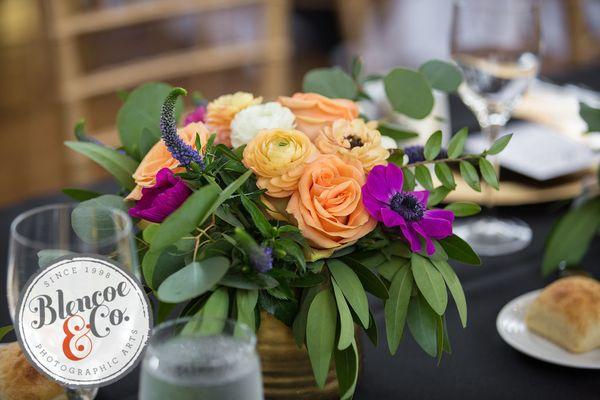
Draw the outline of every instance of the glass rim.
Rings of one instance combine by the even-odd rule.
[[[18,231],[18,225],[30,218],[48,211],[55,210],[69,209],[74,210],[80,203],[72,203],[64,202],[62,203],[54,203],[36,207],[30,209],[21,213],[14,218],[10,225],[10,237],[24,246],[36,248],[44,248],[48,244],[28,237]],[[115,229],[116,233],[114,238],[110,238],[101,244],[117,243],[133,233],[133,224],[131,219],[125,211],[109,206],[91,206],[93,207],[107,209],[112,213],[119,216],[124,223],[122,227]]]
[[[241,342],[245,344],[243,352],[246,353],[254,352],[256,350],[257,338],[256,333],[246,324],[240,321],[229,318],[225,318],[198,316],[186,316],[168,320],[157,325],[152,329],[146,351],[148,353],[155,354],[154,350],[158,344],[165,342],[157,337],[160,332],[164,332],[168,329],[178,325],[184,325],[193,321],[212,321],[223,322],[227,325],[241,329],[243,334]],[[207,337],[223,335],[222,332],[198,337]],[[222,365],[218,365],[214,367],[223,367],[232,363],[226,360]],[[235,337],[233,333],[229,336]]]
[[[485,1],[479,0],[476,1],[470,0],[467,5],[467,0],[453,0],[453,7],[456,9],[466,10],[468,12],[473,13],[488,12],[491,10],[498,10],[502,9],[504,11],[509,10],[510,13],[539,12],[540,3],[539,0],[514,0],[510,5],[502,2],[503,1],[489,0]]]

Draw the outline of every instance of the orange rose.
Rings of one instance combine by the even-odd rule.
[[[332,249],[353,243],[373,230],[377,222],[372,218],[363,205],[361,188],[365,182],[365,176],[360,166],[344,162],[338,156],[327,154],[318,156],[316,160],[306,166],[298,184],[298,189],[290,199],[286,211],[294,216],[304,237],[308,239],[312,246],[319,249]]]
[[[233,94],[223,95],[212,101],[207,106],[206,123],[212,131],[217,133],[216,139],[215,143],[221,143],[231,147],[231,123],[236,114],[240,111],[252,105],[260,104],[262,101],[262,97],[255,98],[251,93],[243,92],[237,92]]]
[[[168,168],[176,173],[184,171],[186,169],[179,166],[179,162],[173,158],[171,154],[166,147],[162,139],[157,142],[143,158],[133,176],[136,186],[126,199],[131,200],[139,200],[142,194],[141,189],[145,187],[152,187],[156,183],[155,179],[157,172],[163,168]],[[209,131],[202,122],[188,124],[185,128],[178,129],[178,135],[188,144],[196,148],[195,144],[196,134],[199,134],[202,145],[207,143],[209,136]]]
[[[322,129],[327,126],[331,126],[333,122],[338,119],[344,119],[351,120],[358,117],[359,113],[358,107],[356,103],[350,100],[344,99],[331,99],[315,93],[297,93],[290,97],[279,97],[278,101],[284,106],[290,109],[296,115],[296,128],[301,131],[314,140]]]
[[[257,175],[257,186],[262,189],[267,189],[267,194],[273,197],[281,198],[290,196],[295,190],[306,163],[313,160],[317,151],[306,135],[299,131],[295,130],[270,129],[263,130],[248,143],[244,150],[243,157],[244,165],[249,168]]]

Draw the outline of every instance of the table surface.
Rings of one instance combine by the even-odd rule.
[[[405,399],[514,399],[518,398],[569,399],[598,399],[600,388],[599,371],[567,368],[546,363],[520,353],[503,342],[495,328],[496,316],[504,304],[521,294],[544,287],[557,276],[544,280],[539,273],[545,239],[553,223],[566,209],[556,204],[542,204],[535,206],[504,208],[497,210],[501,216],[521,218],[530,224],[534,233],[532,243],[527,249],[509,256],[482,259],[484,264],[478,267],[455,265],[467,296],[469,317],[467,329],[462,329],[453,302],[449,304],[448,321],[449,335],[453,351],[451,355],[445,355],[440,364],[434,359],[426,355],[406,332],[396,355],[389,354],[385,340],[383,308],[379,302],[374,303],[375,318],[379,328],[380,346],[374,347],[366,337],[362,337],[362,367],[355,399],[364,400],[407,398]],[[35,206],[67,200],[63,195],[51,195],[41,198],[33,199],[0,210],[0,260],[6,260],[10,221],[21,212]],[[97,400],[124,400],[136,398],[139,371],[135,369],[127,378],[100,390]],[[583,263],[588,272],[600,277],[600,239],[595,238]],[[569,81],[585,83],[598,91],[598,69],[556,79],[560,82]],[[474,125],[472,117],[454,100],[451,108],[455,126]],[[5,295],[0,295],[0,327],[10,323]],[[108,193],[114,190],[114,186],[107,182],[94,186],[96,190]],[[0,281],[3,286],[6,279],[6,268],[0,268]]]

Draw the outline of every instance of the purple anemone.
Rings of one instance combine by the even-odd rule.
[[[129,214],[133,217],[138,218],[157,223],[161,222],[182,205],[189,196],[191,195],[192,191],[179,177],[175,176],[171,170],[167,168],[163,168],[156,174],[156,184],[152,187],[142,189],[142,198],[129,210]]]
[[[205,105],[200,105],[193,111],[186,115],[184,122],[184,126],[186,126],[191,123],[198,122],[205,122],[207,109]]]
[[[403,235],[409,243],[412,251],[419,253],[422,249],[421,238],[425,241],[427,254],[431,255],[436,251],[432,239],[442,239],[452,234],[452,224],[454,220],[454,215],[452,211],[437,209],[427,210],[428,191],[403,191],[403,174],[401,169],[394,164],[390,163],[386,166],[377,166],[372,169],[367,177],[366,184],[362,187],[363,203],[373,217],[388,227],[399,227]]]

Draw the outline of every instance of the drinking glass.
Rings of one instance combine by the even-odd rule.
[[[457,92],[465,104],[474,112],[489,146],[495,141],[509,118],[516,103],[538,73],[540,43],[539,4],[532,0],[459,0],[454,4],[451,49],[453,59],[462,71],[464,80]],[[478,217],[456,227],[456,234],[462,237],[481,255],[499,255],[512,253],[526,247],[531,242],[532,232],[526,223],[517,219],[503,219],[491,216],[489,209],[486,216]],[[484,203],[489,208],[493,208],[493,194],[490,186],[484,185]],[[497,158],[492,156],[491,160],[498,173],[499,169]]]
[[[139,278],[139,270],[136,249],[132,232],[132,223],[127,213],[121,210],[99,206],[88,206],[73,213],[77,204],[54,204],[32,209],[19,215],[12,223],[10,230],[10,236],[8,262],[7,293],[10,314],[14,322],[20,295],[29,278],[40,269],[51,265],[53,260],[67,254],[80,253],[88,255],[96,255],[111,259]],[[66,388],[68,400],[92,400],[96,395],[97,389]]]
[[[140,400],[162,400],[167,399],[190,400],[229,400],[233,399],[256,400],[263,400],[263,393],[259,358],[255,350],[256,338],[251,329],[237,321],[198,317],[190,317],[169,321],[155,328],[149,342],[143,362],[140,384]]]

